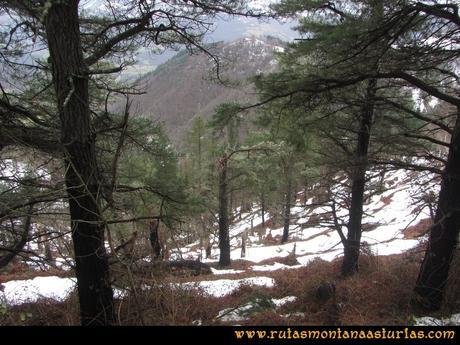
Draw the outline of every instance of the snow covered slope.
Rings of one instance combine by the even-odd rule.
[[[230,233],[232,250],[231,255],[232,260],[241,259],[241,235],[245,232],[249,233],[245,260],[255,263],[278,257],[285,257],[292,253],[295,245],[296,258],[300,265],[306,265],[313,259],[318,257],[330,262],[344,253],[338,232],[330,225],[331,209],[327,206],[311,206],[313,202],[311,197],[305,204],[299,198],[292,209],[289,242],[285,244],[262,245],[270,239],[279,240],[283,232],[282,228],[266,228],[261,235],[258,228],[258,234],[251,230],[251,223],[253,228],[261,227],[262,219],[259,210],[255,204],[252,211],[241,215],[241,219],[230,226]],[[416,246],[424,237],[416,238],[407,234],[408,229],[419,224],[428,224],[430,217],[429,207],[423,203],[423,195],[437,195],[438,186],[430,180],[433,176],[416,174],[402,171],[391,171],[386,174],[382,193],[373,195],[365,206],[362,241],[366,243],[366,248],[376,255],[383,255],[400,254]],[[197,259],[200,255],[197,242],[181,249],[181,256],[186,259]],[[295,268],[299,266],[287,266],[279,263],[272,265],[253,265],[252,269],[256,271],[271,270],[290,267]],[[218,261],[219,250],[216,244],[213,248],[211,257],[208,262]],[[338,217],[342,217],[346,220],[348,210],[340,207],[337,211]],[[342,180],[335,188],[340,189]],[[346,233],[346,226],[342,229]]]
[[[230,230],[232,251],[231,256],[233,260],[239,259],[248,261],[248,269],[233,269],[219,270],[212,268],[214,275],[226,275],[226,279],[207,280],[205,276],[202,281],[181,283],[184,288],[199,288],[206,294],[216,297],[225,296],[243,285],[274,286],[273,278],[260,276],[260,271],[272,271],[282,269],[293,269],[308,265],[316,257],[330,262],[343,254],[343,248],[336,230],[326,224],[331,212],[327,205],[315,206],[311,197],[304,202],[304,196],[300,192],[296,204],[292,209],[292,222],[290,226],[290,241],[284,245],[279,244],[283,228],[261,228],[262,219],[257,205],[253,205],[253,210],[241,215],[241,219],[232,224]],[[383,180],[382,192],[371,197],[365,206],[364,229],[362,241],[367,243],[366,249],[376,255],[400,254],[418,245],[424,236],[418,238],[413,234],[407,235],[411,226],[428,222],[430,215],[429,208],[420,202],[422,195],[437,194],[437,185],[431,181],[432,176],[416,174],[400,171],[394,171],[386,174]],[[49,277],[23,281],[12,281],[4,284],[0,299],[9,304],[17,304],[34,301],[41,297],[46,297],[62,300],[75,286],[75,279],[67,278]],[[190,259],[194,260],[203,254],[198,241],[173,252],[176,258]],[[245,231],[248,236],[245,258],[241,259],[241,236]],[[216,240],[211,257],[204,262],[218,262],[219,252]],[[241,279],[229,279],[228,275],[245,273],[250,275],[252,271],[255,276]],[[282,258],[294,254],[297,264],[293,265],[286,265]],[[337,213],[346,220],[347,212],[345,208],[338,208]],[[337,181],[336,189],[340,190],[343,181]],[[270,264],[260,263],[265,260],[270,260]],[[266,221],[270,218],[270,214],[265,216]],[[258,230],[251,231],[251,227]]]

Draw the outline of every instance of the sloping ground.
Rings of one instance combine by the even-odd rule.
[[[423,244],[429,223],[429,208],[420,203],[420,190],[438,192],[429,177],[395,171],[386,175],[381,193],[371,197],[367,203],[363,239],[366,243],[360,261],[360,273],[350,279],[338,280],[342,251],[342,246],[337,232],[317,220],[328,220],[331,211],[325,206],[313,206],[312,198],[304,204],[299,196],[293,211],[289,242],[283,245],[276,244],[282,233],[282,228],[260,229],[261,217],[256,206],[231,226],[232,267],[220,270],[212,267],[213,274],[194,277],[143,277],[131,283],[129,288],[116,288],[115,294],[122,324],[138,324],[137,315],[142,314],[149,324],[375,324],[455,323],[458,317],[448,321],[446,317],[460,310],[458,293],[447,293],[447,306],[436,319],[414,319],[410,312],[409,302],[423,253]],[[64,322],[60,317],[49,318],[43,313],[51,304],[58,314],[69,309],[76,314],[75,281],[71,278],[60,278],[52,276],[4,283],[0,295],[0,304],[11,313],[4,313],[4,324],[23,322],[30,324],[72,324],[78,322],[78,314]],[[200,256],[198,241],[180,249],[182,258],[194,260]],[[240,258],[242,232],[249,233],[245,258]],[[218,248],[214,246],[211,258],[206,261],[212,266],[217,266]],[[449,291],[458,291],[460,285],[459,279],[453,279],[449,284]],[[34,316],[28,321],[17,321],[31,310]],[[346,211],[338,208],[338,215],[346,218]],[[137,299],[143,301],[142,305],[135,304]],[[251,232],[251,223],[257,231]],[[341,188],[338,180],[337,189]]]
[[[241,215],[242,219],[234,223],[230,229],[231,244],[232,248],[231,255],[232,260],[241,259],[241,235],[245,232],[249,233],[245,259],[253,264],[278,257],[282,258],[293,254],[294,246],[296,257],[299,265],[293,266],[282,265],[275,263],[271,265],[254,265],[249,268],[255,270],[264,270],[284,268],[288,267],[295,268],[306,265],[315,258],[331,261],[342,255],[343,249],[338,232],[321,221],[331,217],[331,208],[324,206],[311,206],[312,198],[304,204],[298,199],[290,217],[294,220],[290,226],[290,241],[284,245],[272,244],[282,237],[283,228],[278,228],[261,230],[251,231],[251,223],[253,228],[260,227],[262,220],[260,213],[255,204],[253,211]],[[437,194],[437,186],[432,183],[425,184],[429,180],[429,176],[417,176],[419,180],[415,179],[414,174],[401,171],[394,171],[386,174],[382,193],[372,196],[365,206],[365,215],[363,221],[364,232],[362,238],[365,248],[375,255],[384,255],[399,254],[417,246],[424,237],[417,238],[427,230],[430,223],[430,209],[419,202],[420,195],[420,183],[424,184],[425,192],[432,191]],[[200,255],[198,241],[181,249],[181,256],[185,259],[197,259]],[[206,262],[217,262],[219,253],[217,244],[213,248],[211,258]],[[339,217],[347,218],[347,210],[343,208],[337,211]],[[411,230],[411,237],[405,234]],[[418,224],[424,227],[417,230]],[[346,226],[342,229],[346,233]],[[271,241],[272,245],[265,245]],[[339,183],[336,188],[341,188]],[[216,239],[212,242],[217,243]]]
[[[265,276],[242,278],[247,273],[233,274],[232,278],[222,279],[218,275],[211,285],[210,276],[202,277],[196,284],[166,277],[161,280],[136,281],[136,294],[130,289],[116,291],[116,309],[122,325],[216,325],[220,324],[261,325],[404,325],[433,323],[438,324],[455,323],[460,309],[458,298],[459,280],[452,279],[447,288],[454,294],[448,293],[444,309],[438,314],[422,318],[415,318],[408,306],[420,264],[421,253],[414,253],[410,258],[405,255],[376,256],[362,255],[360,261],[360,273],[350,279],[336,280],[340,269],[340,259],[329,262],[317,259],[306,266],[295,269],[264,272]],[[15,306],[0,304],[0,324],[49,325],[78,325],[78,307],[76,294],[70,290],[61,302],[43,298],[33,303],[24,303]],[[320,291],[329,284],[335,287],[335,292],[329,295]],[[49,293],[56,284],[55,278],[49,278]],[[457,277],[460,270],[452,271],[452,277]],[[31,282],[24,281],[24,286]],[[141,323],[139,315],[144,319]]]

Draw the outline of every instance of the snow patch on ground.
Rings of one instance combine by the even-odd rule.
[[[289,318],[298,317],[303,318],[307,315],[305,313],[299,312],[293,312],[295,313],[283,314],[280,315],[281,317],[289,319]]]
[[[295,302],[297,299],[297,297],[293,296],[286,296],[286,297],[279,299],[272,299],[272,304],[273,302],[276,307],[280,307],[288,303]]]
[[[311,217],[320,218],[331,211],[325,206],[307,206],[314,201],[310,197],[305,204],[298,199],[293,209],[293,217],[298,220],[290,226],[290,238],[293,242],[282,244],[276,244],[283,232],[283,228],[269,229],[251,233],[251,229],[260,225],[262,221],[260,210],[256,204],[252,205],[252,211],[241,215],[241,220],[229,227],[232,240],[231,260],[241,260],[241,236],[244,231],[248,236],[245,259],[254,263],[248,270],[236,270],[230,269],[220,270],[212,268],[213,275],[236,274],[253,271],[266,272],[284,269],[295,269],[307,265],[313,260],[318,258],[327,261],[331,261],[343,255],[343,248],[337,231],[314,222]],[[371,224],[370,230],[363,232],[362,239],[374,255],[388,255],[402,253],[418,245],[419,239],[405,239],[403,230],[429,217],[428,209],[419,209],[412,196],[419,191],[420,187],[407,172],[396,171],[385,174],[385,187],[390,189],[373,196],[365,208],[364,224]],[[9,305],[35,301],[41,297],[59,300],[65,299],[75,286],[75,278],[38,277],[32,280],[7,282],[3,286],[3,292],[0,291],[0,298],[6,300]],[[206,293],[215,297],[221,297],[230,294],[244,284],[271,287],[275,284],[273,279],[266,277],[252,277],[243,279],[224,279],[208,281],[181,283],[181,286],[201,288]],[[199,241],[180,248],[181,255],[189,259],[196,259],[200,254]],[[287,257],[295,252],[298,265],[290,266],[277,262],[269,265],[257,264],[268,259]],[[215,243],[211,258],[203,260],[203,262],[215,262],[219,256],[219,250]],[[64,259],[56,259],[56,266],[64,268],[66,264]],[[339,215],[347,218],[346,210],[342,208],[337,210]],[[431,182],[430,190],[436,191],[437,186]],[[124,297],[123,291],[116,291],[117,296]],[[266,222],[271,218],[270,214],[265,214]],[[423,323],[429,319],[420,319]],[[271,234],[271,241],[267,238]]]
[[[340,247],[340,249],[320,254],[313,254],[302,256],[300,256],[296,258],[299,263],[303,266],[307,266],[310,262],[316,259],[319,259],[330,262],[334,260],[338,257],[342,255],[343,255],[343,251]]]
[[[211,270],[214,275],[219,275],[232,274],[236,274],[243,273],[246,271],[242,270],[224,269],[216,269],[211,267]]]
[[[269,288],[275,286],[275,280],[271,278],[267,277],[251,277],[249,278],[239,279],[233,280],[229,279],[225,279],[210,281],[190,282],[181,284],[185,287],[198,288],[203,290],[205,294],[215,297],[222,297],[232,293],[242,286],[245,285],[267,287]]]
[[[2,291],[0,291],[0,300],[4,301],[9,305],[17,305],[27,303],[35,302],[41,298],[49,298],[58,301],[64,301],[74,289],[76,285],[76,278],[61,278],[54,276],[50,277],[39,277],[29,280],[20,280],[12,281],[2,284]],[[188,282],[176,285],[187,288],[198,288],[204,291],[205,294],[215,297],[222,297],[232,293],[240,287],[244,285],[271,287],[275,286],[275,280],[268,277],[253,277],[249,278],[239,279],[234,280],[228,279],[223,279],[211,281],[192,282]],[[115,298],[122,298],[126,296],[126,291],[119,289],[114,289],[114,294]]]
[[[29,280],[22,280],[10,281],[2,284],[3,288],[3,292],[0,292],[0,297],[2,297],[8,305],[16,305],[35,302],[42,298],[50,298],[59,301],[64,301],[74,289],[76,285],[76,279],[72,278],[62,278],[54,276],[49,277],[39,277]]]
[[[274,264],[270,265],[255,265],[250,268],[254,271],[273,271],[281,269],[293,269],[302,267],[302,265],[298,265],[290,266],[276,262]]]
[[[365,215],[362,223],[369,225],[370,229],[363,232],[362,241],[367,243],[373,255],[386,255],[399,254],[411,249],[419,244],[419,239],[405,239],[404,230],[408,227],[430,217],[428,208],[420,209],[414,200],[413,196],[420,192],[420,187],[409,172],[402,171],[392,171],[385,175],[384,186],[389,189],[373,196],[365,207]],[[305,204],[300,200],[301,196],[292,209],[292,218],[298,220],[290,228],[290,239],[295,241],[295,252],[298,262],[303,266],[307,265],[316,257],[330,262],[343,254],[343,248],[340,237],[336,230],[324,225],[324,219],[331,212],[330,208],[323,206],[307,206],[313,203],[313,199],[309,198]],[[250,233],[251,227],[251,219],[254,227],[261,224],[260,211],[255,204],[252,212],[241,214],[242,219],[231,226],[230,230],[231,240],[231,260],[241,259],[241,235],[244,231],[249,234],[244,260],[256,263],[276,257],[285,257],[294,252],[294,242],[281,245],[263,245],[259,242],[260,238]],[[298,268],[298,266],[288,266],[277,263],[273,265],[256,265],[252,267],[252,271],[270,271],[279,269]],[[283,232],[283,228],[268,229],[263,238],[268,238],[267,234],[278,241]],[[346,221],[348,217],[348,210],[342,207],[337,210],[337,214]],[[322,224],[316,225],[314,221],[309,227],[308,223],[314,217],[322,219]],[[424,187],[437,192],[435,183],[431,182]],[[342,190],[346,180],[342,180],[335,187],[337,191]],[[218,248],[213,249],[213,259],[218,257]],[[344,225],[343,230],[346,236],[347,229]],[[267,214],[266,220],[270,218]]]

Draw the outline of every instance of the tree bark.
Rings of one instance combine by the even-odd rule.
[[[245,231],[242,235],[241,242],[242,240],[241,253],[241,258],[247,257],[246,256],[246,248],[247,234]]]
[[[161,260],[162,258],[162,247],[160,239],[159,230],[159,220],[155,219],[151,221],[149,225],[149,229],[150,233],[149,238],[153,253],[153,260]]]
[[[286,174],[287,172],[287,188],[285,196],[285,203],[283,213],[283,223],[284,225],[283,230],[283,234],[282,238],[281,243],[285,243],[288,241],[289,235],[290,222],[291,210],[292,188],[292,167],[290,161],[288,164]]]
[[[262,225],[262,229],[265,229],[265,207],[266,209],[265,200],[265,195],[263,191],[261,194],[261,211]]]
[[[347,240],[344,245],[344,255],[341,272],[343,276],[350,276],[354,274],[358,271],[358,264],[360,248],[360,244],[362,229],[363,201],[366,181],[365,177],[368,166],[368,152],[370,141],[370,135],[374,112],[374,99],[376,91],[376,80],[372,79],[368,82],[364,103],[361,110],[360,125],[358,133],[355,161],[351,176],[352,182],[351,199],[351,203],[349,211],[349,216]]]
[[[45,233],[44,251],[45,257],[45,258],[49,264],[54,265],[53,254],[51,248],[51,241],[49,235]],[[46,229],[45,230],[46,232]]]
[[[447,163],[443,173],[437,209],[433,226],[431,228],[428,245],[415,287],[415,295],[413,299],[413,306],[417,309],[425,311],[432,311],[440,309],[442,303],[444,291],[446,285],[450,267],[458,241],[460,226],[460,106],[458,106],[456,123],[452,134]]]
[[[231,264],[230,254],[229,221],[228,210],[228,183],[227,179],[228,167],[228,158],[225,156],[220,159],[219,165],[219,234],[219,245],[220,253],[219,264],[221,267],[228,266]]]
[[[104,228],[98,204],[98,196],[100,185],[96,160],[94,137],[91,133],[87,71],[83,58],[80,36],[77,0],[51,2],[46,14],[45,22],[46,34],[52,67],[53,81],[56,94],[61,127],[61,142],[65,150],[65,161],[66,171],[65,178],[69,201],[71,224],[76,266],[76,273],[82,325],[110,325],[116,320],[113,308],[113,292],[110,284],[108,260],[104,244]]]
[[[209,238],[208,237],[205,243],[205,254],[206,259],[209,259],[211,256],[212,251],[212,247],[211,242]]]

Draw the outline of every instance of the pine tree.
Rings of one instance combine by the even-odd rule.
[[[51,88],[54,92],[52,117],[57,126],[53,129],[57,136],[50,135],[50,128],[44,125],[38,131],[22,124],[9,129],[16,130],[12,139],[1,142],[1,148],[10,145],[24,146],[28,144],[39,149],[58,151],[64,155],[65,169],[65,179],[69,200],[72,234],[75,255],[81,318],[82,324],[112,324],[115,320],[107,257],[104,242],[105,224],[101,211],[102,197],[105,185],[97,158],[95,127],[92,121],[93,113],[103,107],[94,107],[90,93],[90,84],[97,84],[97,75],[118,73],[128,64],[136,50],[142,46],[170,46],[185,45],[191,49],[204,49],[201,43],[204,36],[212,27],[211,18],[221,13],[232,15],[253,15],[247,8],[245,2],[235,2],[226,0],[210,2],[187,1],[175,4],[140,1],[125,2],[123,6],[113,6],[112,1],[106,2],[107,7],[98,7],[99,13],[90,13],[82,9],[83,3],[78,0],[48,0],[44,1],[0,1],[0,10],[9,12],[12,21],[0,35],[2,39],[10,38],[1,56],[3,60],[18,62],[27,72],[44,70],[52,76]],[[31,119],[40,120],[46,112],[31,105],[31,100],[17,92],[14,103],[2,87],[3,96],[0,105],[3,118],[21,118],[25,116]],[[49,58],[46,65],[22,63],[26,54],[30,54],[36,44],[49,50]],[[109,87],[106,91],[107,100],[114,90]],[[110,61],[119,64],[115,66],[107,66]],[[40,92],[33,97],[40,99]],[[122,62],[117,58],[123,54]],[[24,100],[25,108],[19,100]],[[2,133],[8,126],[2,127]]]
[[[458,110],[460,105],[458,96],[458,74],[455,66],[458,58],[458,51],[450,44],[457,38],[459,24],[458,5],[450,2],[434,3],[403,1],[382,1],[380,19],[363,26],[357,15],[366,13],[366,9],[373,1],[358,1],[345,7],[339,2],[308,1],[304,2],[292,1],[284,1],[279,9],[285,13],[304,11],[311,13],[322,13],[328,25],[324,25],[325,32],[329,31],[336,42],[330,41],[329,49],[339,47],[341,53],[328,65],[338,74],[318,75],[318,68],[312,71],[315,77],[310,84],[300,82],[300,78],[294,78],[295,88],[289,89],[280,84],[278,95],[289,96],[299,93],[317,90],[333,90],[360,83],[367,80],[375,80],[384,81],[395,88],[415,90],[450,104],[457,109],[456,119],[452,128],[444,119],[422,113],[400,103],[398,98],[387,98],[377,97],[380,102],[391,109],[395,109],[451,134],[448,157],[429,156],[439,161],[445,162],[435,222],[431,230],[429,244],[415,289],[417,305],[429,309],[438,309],[441,305],[443,293],[454,251],[458,242],[459,206],[458,153]],[[314,45],[317,37],[308,36],[311,28],[318,25],[315,21],[301,31],[307,35],[305,45]],[[428,135],[415,133],[415,136],[428,142],[445,146],[444,142],[435,140]],[[377,59],[379,63],[375,69],[369,62]],[[323,58],[328,50],[318,51],[319,57]],[[423,167],[406,164],[407,168],[423,169]],[[338,27],[343,28],[340,32],[334,29]],[[306,23],[312,16],[307,16]]]
[[[386,62],[382,57],[387,49],[388,37],[368,42],[367,55],[360,58],[359,62],[354,60],[353,49],[367,33],[372,32],[384,21],[384,7],[382,1],[355,1],[346,6],[331,2],[313,1],[284,1],[276,7],[280,14],[295,14],[307,11],[308,15],[301,18],[298,30],[304,37],[289,46],[285,53],[280,54],[280,71],[266,76],[260,76],[254,80],[261,93],[261,104],[272,103],[280,103],[285,112],[289,109],[311,127],[316,129],[325,137],[322,142],[332,146],[335,152],[333,164],[347,173],[350,181],[349,214],[347,224],[347,236],[341,236],[344,247],[344,258],[342,268],[342,276],[348,276],[357,272],[362,228],[363,207],[366,191],[367,175],[372,163],[376,164],[380,158],[387,158],[403,142],[411,144],[403,135],[405,131],[414,129],[409,122],[401,119],[393,123],[392,119],[403,113],[389,108],[386,102],[407,104],[410,97],[409,91],[394,91],[395,85],[375,77]],[[377,133],[383,128],[390,128],[399,134],[391,136],[398,139],[385,150],[380,147],[383,137]],[[324,154],[328,149],[325,144],[321,150]],[[303,108],[304,114],[298,114]]]

